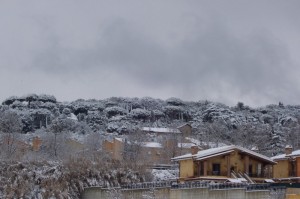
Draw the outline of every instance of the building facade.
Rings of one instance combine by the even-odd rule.
[[[300,150],[295,150],[294,152],[292,146],[289,146],[289,145],[285,147],[285,153],[272,157],[272,160],[276,162],[278,164],[274,165],[273,172],[273,177],[278,179],[291,178],[300,177]]]
[[[230,146],[226,146],[199,151],[196,147],[191,153],[184,155],[172,158],[172,160],[179,163],[180,171],[179,176],[181,180],[187,180],[191,178],[214,179],[227,179],[233,177],[240,178],[238,177],[247,178],[254,178],[258,180],[272,177],[272,166],[276,163],[271,159],[265,156],[244,148],[237,146],[232,145]]]

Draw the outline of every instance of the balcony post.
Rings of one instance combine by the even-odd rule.
[[[206,167],[208,166],[207,163],[206,159],[203,163],[203,172],[204,170],[203,176],[207,176],[207,170],[208,168]]]
[[[230,154],[226,156],[227,170],[227,177],[230,177],[231,176],[231,172],[230,159]]]

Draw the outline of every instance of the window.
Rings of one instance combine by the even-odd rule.
[[[220,164],[213,164],[212,167],[213,167],[213,171],[212,174],[215,175],[220,175],[221,171],[220,173]]]
[[[248,174],[251,178],[253,175],[253,171],[252,173],[253,167],[252,165],[249,165],[248,170]],[[260,165],[259,163],[258,165]],[[259,169],[259,166],[258,167]]]
[[[262,164],[260,163],[258,163],[257,168],[257,175],[260,176],[261,176],[262,172]]]

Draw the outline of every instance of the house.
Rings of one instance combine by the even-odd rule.
[[[185,155],[179,156],[172,158],[172,161],[179,162],[179,174],[180,180],[187,180],[192,178],[201,179],[211,179],[226,180],[231,177],[238,178],[243,177],[247,179],[252,178],[258,181],[263,181],[263,178],[268,178],[272,177],[272,167],[275,163],[272,159],[260,154],[242,147],[238,146],[231,145],[229,146],[225,146],[204,150],[200,150],[195,146],[191,148],[191,153]]]
[[[288,145],[285,148],[285,153],[272,157],[271,159],[277,163],[273,168],[273,177],[278,179],[296,177],[300,177],[300,150],[293,151],[293,150],[292,146]]]
[[[171,136],[176,135],[180,135],[184,137],[188,137],[191,134],[192,130],[192,126],[189,124],[187,123],[182,125],[175,128],[166,128],[148,127],[143,127],[141,130],[146,133],[155,134],[158,136],[165,135],[165,136],[167,135]]]
[[[37,136],[35,136],[32,140],[32,150],[37,152],[38,151],[40,150],[42,143],[42,139]]]
[[[141,146],[141,157],[144,157],[144,162],[150,164],[169,164],[171,163],[170,158],[189,152],[191,147],[196,145],[189,143],[175,143],[176,144],[175,146],[173,141],[168,140],[164,142],[163,143],[163,144],[156,142],[143,142]]]
[[[174,140],[166,140],[161,143],[153,141],[149,142],[150,141],[140,142],[135,142],[133,143],[124,139],[115,137],[110,140],[104,140],[102,145],[102,149],[109,154],[112,159],[117,160],[126,160],[139,161],[144,164],[152,165],[161,164],[167,164],[171,163],[170,159],[175,156],[185,153],[189,152],[191,146],[195,145],[191,143],[182,143],[174,142]]]
[[[6,134],[2,136],[0,142],[0,149],[2,153],[4,152],[5,154],[10,156],[11,157],[20,158],[26,154],[30,149],[30,145],[25,141],[19,138],[16,138],[15,135],[10,134]]]
[[[165,156],[165,151],[162,145],[163,144],[161,144],[157,142],[143,142],[142,144],[141,142],[140,153],[140,158],[143,163],[148,165],[157,164],[161,164],[166,163],[165,160],[167,160]]]
[[[104,140],[102,147],[103,150],[109,153],[111,158],[115,160],[123,160],[123,156],[125,144],[123,139],[121,138],[114,138],[111,140]]]
[[[168,140],[173,142],[175,146],[179,142],[190,142],[185,139],[185,138],[190,136],[192,131],[192,127],[190,124],[186,123],[187,124],[184,124],[175,128],[168,128],[148,127],[144,127],[141,129],[142,133],[146,134],[147,135],[146,137],[150,138],[151,141],[162,142],[164,142]]]
[[[192,131],[192,126],[190,124],[186,123],[187,124],[184,124],[180,126],[177,127],[177,128],[181,133],[182,131],[183,137],[189,137],[191,135]]]
[[[39,152],[44,153],[52,153],[54,150],[54,146],[56,146],[56,148],[57,154],[65,156],[65,155],[72,156],[77,156],[84,152],[85,148],[85,145],[79,140],[72,138],[62,138],[58,139],[55,141],[49,137],[43,137],[35,136],[30,138],[30,145],[31,151],[35,152],[35,153]]]
[[[175,128],[166,128],[150,127],[143,127],[142,130],[143,132],[158,135],[156,136],[167,135],[178,135],[182,133],[181,131]]]

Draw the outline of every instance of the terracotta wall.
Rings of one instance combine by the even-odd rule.
[[[289,160],[279,160],[281,161],[277,161],[277,164],[273,166],[273,178],[285,178],[289,177],[290,168],[289,164]]]
[[[300,177],[300,157],[297,157],[296,160],[296,177]]]
[[[183,126],[179,128],[178,128],[184,135],[186,137],[190,135],[191,135],[192,127],[188,125],[185,125]]]
[[[32,143],[33,152],[34,151],[39,151],[42,143],[42,140],[38,137],[34,137]]]
[[[184,160],[180,161],[180,178],[193,177],[194,175],[194,164],[192,159],[188,160]]]

